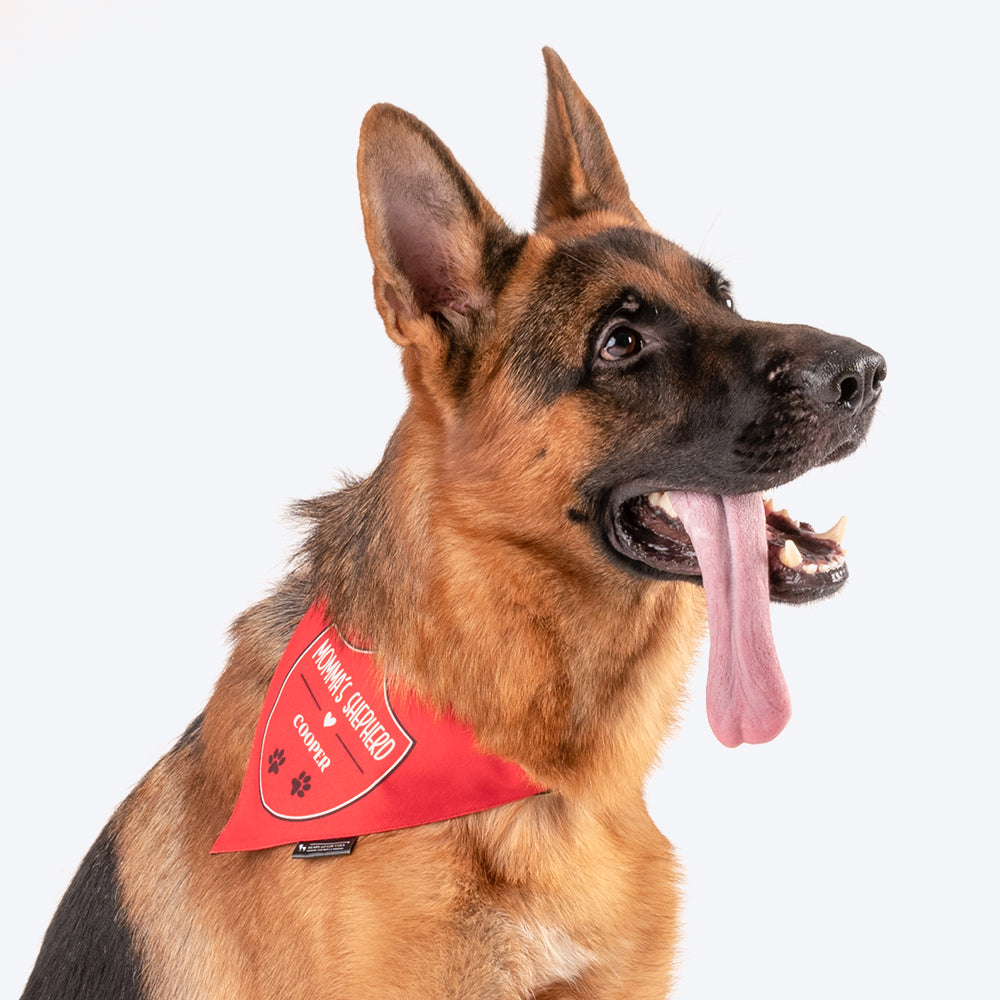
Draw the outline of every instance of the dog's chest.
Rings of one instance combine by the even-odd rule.
[[[488,951],[487,963],[492,966],[497,995],[531,998],[555,984],[576,985],[597,963],[599,957],[573,936],[567,928],[542,916],[516,915],[502,910],[492,910],[479,916],[486,926],[477,926],[475,940]],[[485,956],[469,956],[475,965]]]
[[[557,982],[576,982],[597,959],[594,955],[560,926],[535,920],[528,920],[520,923],[517,928],[522,938],[524,951],[530,966],[529,975],[531,982],[525,984],[529,995],[550,984]]]

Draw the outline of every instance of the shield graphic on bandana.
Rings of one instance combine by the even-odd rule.
[[[413,748],[414,740],[402,727],[389,702],[385,684],[374,681],[368,661],[372,655],[350,646],[333,626],[323,628],[295,660],[284,679],[264,727],[258,770],[260,802],[271,815],[282,820],[305,820],[325,816],[358,801],[387,778]]]

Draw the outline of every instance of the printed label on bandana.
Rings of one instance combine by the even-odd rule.
[[[371,791],[399,765],[413,746],[413,739],[400,725],[389,704],[384,684],[374,688],[367,662],[360,658],[371,656],[348,645],[333,627],[325,628],[298,657],[283,682],[264,728],[259,771],[260,799],[265,809],[278,819],[299,820],[321,817],[346,807]]]
[[[256,849],[305,841],[338,839],[418,825],[488,809],[542,792],[516,764],[480,751],[469,728],[450,715],[435,713],[411,696],[390,697],[386,685],[373,669],[372,654],[350,645],[328,621],[321,605],[314,604],[297,628],[275,672],[260,717],[243,786],[233,814],[213,848],[213,853]]]

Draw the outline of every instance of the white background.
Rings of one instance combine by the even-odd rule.
[[[704,714],[702,664],[684,724],[649,784],[650,809],[687,864],[688,904],[678,998],[996,997],[997,683],[994,492],[997,378],[996,88],[992,33],[971,4],[857,3],[549,3],[359,5],[182,0],[6,4],[0,17],[0,333],[2,337],[3,835],[1,995],[17,995],[62,890],[114,806],[202,707],[224,662],[226,624],[279,577],[298,537],[283,515],[292,500],[333,488],[341,471],[369,471],[405,404],[395,353],[374,311],[354,173],[357,128],[368,105],[386,99],[415,112],[442,136],[504,216],[523,229],[531,223],[544,111],[543,43],[555,47],[604,118],[639,206],[664,233],[729,272],[741,312],[752,318],[809,323],[874,345],[889,358],[884,400],[869,443],[854,457],[782,491],[778,499],[823,528],[848,512],[851,584],[834,602],[774,612],[776,637],[795,702],[793,723],[773,745],[727,751],[712,739]]]

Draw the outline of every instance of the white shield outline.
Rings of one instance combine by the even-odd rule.
[[[400,722],[391,705],[388,695],[387,682],[383,679],[382,690],[383,702],[393,721],[409,743],[391,766],[383,772],[366,788],[349,799],[334,806],[313,814],[289,816],[270,807],[264,797],[264,757],[269,728],[285,687],[301,661],[328,632],[334,632],[341,643],[354,652],[368,656],[372,655],[371,651],[357,648],[346,640],[334,625],[326,627],[308,643],[289,669],[276,696],[263,731],[258,766],[258,789],[261,805],[271,815],[282,820],[297,822],[317,819],[342,810],[363,798],[393,773],[412,751],[416,741]]]

